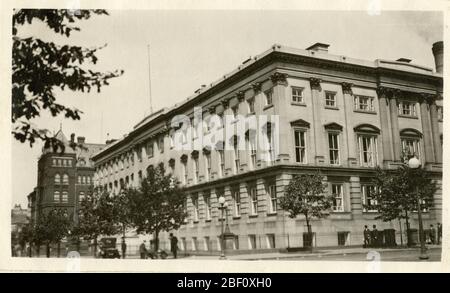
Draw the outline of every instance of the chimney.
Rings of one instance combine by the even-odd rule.
[[[443,73],[443,54],[444,52],[443,41],[438,41],[433,44],[432,50],[434,57],[435,61],[436,71],[438,73]]]
[[[318,42],[307,48],[305,49],[307,50],[317,52],[328,53],[328,47],[330,46],[329,44],[321,43]]]
[[[75,134],[73,133],[72,132],[70,140],[72,144],[73,143],[74,143],[75,138]]]
[[[85,142],[85,137],[83,137],[79,136],[78,138],[77,136],[77,143],[80,144],[84,144]]]

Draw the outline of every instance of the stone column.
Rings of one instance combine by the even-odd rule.
[[[227,127],[227,121],[231,120],[226,118],[227,114],[228,116],[232,115],[231,109],[229,107],[229,102],[230,98],[222,100],[222,104],[224,109],[223,113],[224,125],[224,157],[225,169],[224,167],[225,174],[223,174],[223,176],[227,176],[232,174],[233,172],[233,161],[232,163],[233,157],[232,150],[230,150],[229,145],[229,134],[227,133],[227,129],[229,132],[230,128],[231,127]]]
[[[379,102],[380,120],[382,140],[382,145],[383,157],[385,161],[392,161],[394,157],[394,152],[392,136],[391,131],[391,127],[389,118],[389,103],[388,99],[392,92],[391,90],[385,87],[381,86],[377,88],[377,93]]]
[[[244,172],[248,170],[248,151],[245,144],[245,130],[246,126],[245,123],[245,119],[241,119],[237,121],[236,128],[237,126],[236,133],[237,134],[239,139],[238,143],[239,149],[240,167],[238,171],[240,172],[244,171]],[[238,100],[239,114],[240,116],[245,117],[246,115],[246,110],[244,109],[245,105],[245,92],[243,91],[239,91],[236,95]]]
[[[342,82],[342,87],[344,107],[345,128],[343,132],[343,137],[345,142],[347,146],[348,167],[355,166],[357,163],[356,156],[358,152],[357,151],[355,143],[355,137],[352,120],[353,114],[353,99],[352,84],[350,83]]]
[[[321,85],[320,87],[321,80],[317,78],[310,78],[310,83],[312,95],[313,120],[314,141],[315,155],[315,161],[316,165],[321,165],[325,163],[325,153],[324,146],[325,148],[324,133],[320,114],[322,112],[320,100],[321,98],[320,94],[321,90]]]
[[[440,94],[436,96],[432,97],[429,98],[430,110],[431,130],[432,134],[434,149],[434,159],[436,163],[442,163],[442,148],[440,140],[440,136],[438,122],[438,116],[437,107],[435,102],[437,98],[440,98]]]
[[[274,98],[275,114],[279,116],[278,123],[278,127],[274,128],[278,130],[275,137],[275,145],[280,162],[289,162],[289,142],[291,141],[290,136],[290,130],[287,112],[289,99],[286,95],[287,79],[288,76],[289,75],[277,72],[270,76],[274,86]]]
[[[261,99],[257,99],[257,96],[260,94],[261,90],[261,82],[256,82],[251,85],[254,93],[253,95],[255,100],[255,110],[258,116],[259,115],[264,112],[263,111],[264,104],[265,103],[261,102]],[[261,157],[262,153],[259,147],[259,131],[257,128],[257,136],[256,147],[257,151],[256,156],[256,166],[254,166],[255,169],[261,167],[262,165]],[[257,127],[261,127],[257,121],[258,124]]]
[[[389,104],[391,123],[392,140],[393,152],[393,157],[394,161],[400,161],[401,159],[401,145],[399,129],[398,114],[398,109],[397,98],[400,92],[398,91],[394,91],[393,95],[390,97]]]
[[[433,142],[432,132],[430,118],[430,114],[429,112],[431,107],[427,104],[426,96],[423,95],[419,97],[421,126],[422,126],[423,139],[422,139],[424,146],[424,154],[423,163],[433,163],[435,160]]]

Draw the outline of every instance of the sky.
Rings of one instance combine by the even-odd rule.
[[[443,40],[442,14],[438,12],[382,12],[378,15],[370,15],[365,12],[331,11],[209,10],[109,10],[109,16],[97,16],[78,22],[81,32],[75,32],[68,38],[56,35],[41,23],[36,22],[22,28],[18,33],[22,36],[33,36],[61,44],[73,44],[89,47],[108,45],[97,53],[99,61],[95,66],[95,70],[104,71],[123,69],[125,73],[99,92],[86,93],[68,91],[55,91],[58,102],[81,109],[83,113],[79,121],[44,115],[31,122],[55,132],[61,127],[68,138],[71,133],[86,137],[87,143],[104,143],[107,138],[120,138],[150,112],[149,77],[150,72],[153,110],[169,107],[191,95],[203,84],[209,84],[234,69],[250,56],[255,56],[267,50],[275,43],[303,49],[317,42],[330,44],[329,53],[367,60],[384,59],[395,60],[402,57],[412,59],[412,63],[434,68],[434,61],[431,49],[433,42]],[[27,196],[37,184],[37,161],[43,144],[35,143],[32,148],[27,144],[12,141],[12,205],[20,203],[24,208],[27,204]]]

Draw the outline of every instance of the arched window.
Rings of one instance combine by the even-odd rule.
[[[54,191],[53,201],[55,202],[59,202],[60,200],[60,192],[58,191]]]
[[[81,191],[79,194],[79,200],[80,202],[84,200],[83,199],[85,198],[85,193]]]
[[[62,194],[61,200],[62,202],[67,203],[68,201],[68,193],[67,191],[63,191]]]
[[[54,181],[55,184],[60,184],[61,183],[61,179],[59,174],[55,174]]]
[[[368,124],[360,124],[354,128],[355,133],[356,133],[359,152],[359,157],[360,165],[364,167],[375,167],[378,163],[378,144],[377,139],[380,132],[379,128],[375,126]]]
[[[69,176],[66,174],[64,174],[63,177],[63,184],[69,184]]]
[[[401,150],[404,156],[408,157],[412,156],[416,156],[420,161],[421,157],[421,143],[422,133],[415,129],[409,128],[405,128],[407,129],[403,129],[400,131],[401,143]]]

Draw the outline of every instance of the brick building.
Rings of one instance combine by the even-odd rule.
[[[285,187],[294,174],[309,173],[320,170],[328,186],[328,191],[334,198],[332,210],[326,219],[312,221],[316,246],[361,245],[363,225],[377,225],[379,230],[390,228],[400,231],[399,223],[376,220],[377,212],[362,205],[370,205],[373,188],[371,181],[376,165],[388,169],[397,168],[401,163],[401,153],[405,150],[415,153],[440,186],[432,208],[424,214],[425,225],[441,221],[442,211],[442,143],[443,83],[442,72],[443,42],[438,42],[432,47],[437,70],[414,64],[409,59],[364,61],[330,54],[328,50],[329,45],[318,43],[304,50],[275,45],[263,54],[247,60],[232,72],[208,86],[203,86],[185,101],[169,109],[163,109],[140,121],[128,135],[112,144],[93,157],[96,169],[95,184],[116,194],[124,186],[138,186],[148,167],[162,162],[187,190],[186,206],[189,216],[185,223],[175,234],[179,237],[181,249],[188,251],[220,251],[221,224],[218,197],[224,195],[229,207],[229,227],[235,238],[230,248],[238,250],[271,249],[303,246],[302,233],[306,231],[306,224],[302,216],[292,219],[279,207],[277,199],[283,196]],[[215,148],[196,142],[221,127],[225,129],[224,136],[216,140]],[[255,130],[247,129],[253,116],[268,148],[255,147]],[[199,107],[203,122],[216,119],[215,123],[196,124],[194,107]],[[417,214],[412,214],[412,227],[417,227]],[[276,121],[260,121],[260,117],[273,117]],[[194,131],[188,131],[185,125],[194,125]],[[189,117],[178,119],[178,114]],[[232,146],[221,150],[222,145]],[[245,148],[237,147],[241,142]]]
[[[56,208],[66,210],[68,215],[75,221],[77,220],[77,211],[81,199],[92,190],[93,184],[94,167],[91,158],[94,153],[99,151],[105,146],[102,144],[96,144],[86,143],[84,137],[78,137],[76,142],[74,133],[69,141],[61,129],[54,136],[64,144],[64,150],[62,153],[60,148],[55,152],[50,149],[43,149],[40,157],[38,161],[38,168],[37,185],[34,190],[28,196],[29,206],[31,210],[31,218],[35,223],[38,219],[40,214]]]

